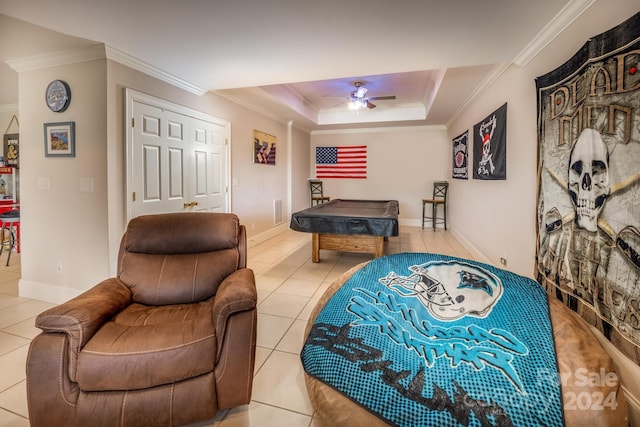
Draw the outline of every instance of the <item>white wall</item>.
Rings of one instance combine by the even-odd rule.
[[[292,194],[291,212],[295,212],[309,207],[309,192],[307,184],[307,180],[309,177],[309,162],[311,138],[310,134],[294,127],[292,130],[291,153],[292,170],[291,179],[292,186],[291,190]]]
[[[373,128],[362,130],[313,131],[311,137],[311,148],[309,162],[309,177],[315,177],[315,146],[367,145],[367,179],[323,179],[324,194],[333,198],[352,199],[399,200],[399,219],[401,224],[417,226],[421,224],[420,218],[422,214],[422,198],[432,195],[432,184],[434,180],[448,179],[452,148],[444,127],[436,126],[385,128]]]
[[[0,105],[0,137],[6,133],[19,133],[19,127],[15,120],[12,123],[12,119],[14,114],[19,123],[18,109],[17,103],[16,105],[12,105],[4,106]]]
[[[105,60],[96,60],[77,64],[58,66],[23,72],[19,74],[21,222],[21,250],[22,278],[20,282],[20,294],[28,297],[50,300],[55,296],[58,300],[70,297],[108,275],[107,216],[106,110],[105,75]],[[44,123],[75,121],[76,156],[60,158],[44,157]],[[72,100],[69,107],[64,113],[54,113],[45,106],[44,95],[47,84],[54,79],[63,79],[71,86]],[[93,179],[94,192],[80,192],[80,181],[83,177]]]

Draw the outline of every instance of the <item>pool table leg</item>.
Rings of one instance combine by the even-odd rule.
[[[320,244],[319,233],[312,233],[312,262],[317,263],[320,261]]]
[[[376,259],[384,255],[384,244],[385,238],[382,236],[375,236],[375,251],[374,255]]]

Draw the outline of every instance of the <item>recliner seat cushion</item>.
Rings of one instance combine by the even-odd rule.
[[[196,304],[184,304],[160,306],[147,306],[140,304],[133,304],[121,312],[99,330],[79,353],[77,377],[79,388],[86,391],[129,390],[146,388],[180,381],[213,371],[215,365],[216,343],[215,330],[211,314],[213,298]]]

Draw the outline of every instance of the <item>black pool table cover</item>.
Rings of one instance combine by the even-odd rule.
[[[292,214],[290,228],[296,231],[315,233],[348,234],[379,236],[398,236],[398,222],[399,206],[397,200],[355,200],[336,199]]]

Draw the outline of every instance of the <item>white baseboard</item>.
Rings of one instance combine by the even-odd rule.
[[[399,219],[399,225],[401,226],[422,227],[422,223],[420,219],[414,219]],[[428,221],[425,225],[425,229],[430,229],[432,228],[432,224]],[[444,229],[444,224],[438,224],[437,223],[436,228],[440,229]]]
[[[485,256],[482,252],[455,229],[450,228],[450,231],[459,242],[463,245],[465,249],[469,250],[473,254],[473,258],[481,262],[488,264],[495,265],[490,259]],[[497,267],[503,268],[501,265]]]
[[[60,304],[69,300],[81,294],[84,291],[62,287],[45,283],[23,280],[25,279],[19,279],[19,296],[32,299],[48,302],[55,304]]]
[[[268,230],[264,232],[254,235],[247,237],[247,247],[250,248],[257,245],[284,232],[289,229],[289,223],[283,223]]]

